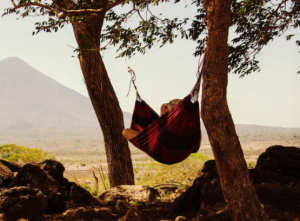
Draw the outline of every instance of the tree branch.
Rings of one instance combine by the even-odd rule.
[[[105,7],[104,10],[107,11],[108,11],[114,7],[124,2],[126,0],[118,0],[114,1],[110,4]]]
[[[32,2],[28,1],[27,3],[23,4],[17,5],[14,0],[11,0],[12,3],[14,7],[13,10],[14,10],[28,6],[35,6],[47,9],[53,12],[59,18],[63,17],[62,16],[61,13],[63,13],[63,15],[68,16],[84,14],[97,13],[102,13],[108,11],[112,8],[120,4],[126,0],[120,0],[112,1],[111,3],[104,7],[99,9],[84,9],[72,10],[68,10],[62,7],[62,5],[56,0],[51,0],[56,4],[57,8],[57,9],[54,8],[48,5],[35,2]]]
[[[59,10],[61,10],[64,14],[68,16],[82,14],[96,13],[100,13],[108,11],[112,8],[120,4],[126,0],[118,0],[114,1],[110,4],[102,8],[98,9],[88,9],[70,10],[64,9],[58,2],[57,0],[52,0],[57,6]]]
[[[12,3],[14,7],[17,7],[16,2],[15,4],[14,0],[11,0]]]
[[[47,9],[51,11],[58,17],[59,15],[59,11],[58,11],[54,8],[48,5],[38,3],[34,2],[29,2],[25,4],[16,5],[14,1],[15,0],[11,0],[12,3],[14,7],[12,10],[17,10],[17,9],[29,6],[35,6]]]

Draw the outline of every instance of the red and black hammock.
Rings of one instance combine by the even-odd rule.
[[[144,100],[142,100],[138,92],[133,77],[132,80],[137,93],[137,97],[133,113],[130,129],[138,131],[142,131],[137,136],[129,140],[133,145],[146,153],[155,160],[164,164],[174,164],[185,160],[190,154],[198,151],[200,147],[201,137],[199,104],[198,100],[201,75],[199,74],[197,81],[189,95],[182,100],[168,112],[160,117]]]

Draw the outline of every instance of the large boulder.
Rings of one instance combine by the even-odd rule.
[[[41,190],[43,194],[47,197],[47,204],[46,213],[54,213],[65,209],[65,207],[62,194],[59,192],[60,188],[58,182],[53,179],[50,175],[39,167],[35,165],[29,164],[25,164],[19,171],[17,175],[11,183],[9,187],[24,186]]]
[[[101,195],[99,197],[100,201],[105,205],[115,205],[118,200],[136,201],[143,202],[153,202],[158,195],[158,194],[157,190],[145,185],[118,185],[120,186],[113,187],[107,190]]]
[[[10,221],[11,220],[13,221],[22,218],[30,220],[35,221],[43,220],[43,215],[47,204],[47,200],[40,190],[26,187],[14,187],[9,189],[3,190],[0,194],[0,220]]]
[[[296,147],[290,147],[292,146],[286,147],[277,145],[270,147],[263,153],[259,156],[255,169],[255,173],[253,181],[254,184],[261,183],[275,183],[292,186],[300,188],[300,148]]]

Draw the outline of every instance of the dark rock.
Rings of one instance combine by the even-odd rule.
[[[59,192],[60,188],[59,184],[46,172],[37,166],[31,164],[27,164],[22,167],[17,175],[12,182],[11,181],[10,187],[20,186],[24,186],[41,190],[43,194],[47,197],[47,205],[46,212],[49,213],[54,213],[59,211],[64,210],[65,207],[62,194]]]
[[[208,217],[213,217],[216,212],[217,211],[221,211],[225,210],[226,206],[226,202],[225,202],[220,182],[221,181],[217,178],[216,178],[212,180],[209,180],[203,185],[201,193],[201,203],[197,213],[198,216],[206,217],[206,220],[220,220],[215,218],[213,219]]]
[[[72,182],[68,185],[70,185],[70,193],[69,197],[68,204],[67,208],[80,207],[88,207],[101,206],[101,203],[95,198],[89,192],[83,188]]]
[[[8,162],[4,160],[0,160],[0,162],[10,169],[12,173],[13,172],[19,172],[19,170],[20,170],[22,166],[16,163]]]
[[[113,221],[118,219],[118,215],[114,214],[114,212],[109,208],[92,208],[78,207],[80,208],[76,208],[70,209],[66,211],[61,215],[59,217],[55,217],[58,219],[67,220],[81,220],[88,221],[99,220],[104,221],[106,220]]]
[[[12,172],[6,165],[1,162],[0,163],[0,188],[3,187],[8,188],[13,179],[13,177],[14,177]]]
[[[130,209],[126,214],[126,215],[118,219],[118,221],[144,221],[144,219],[143,219],[141,214],[140,213],[137,208],[134,207]]]
[[[118,200],[116,204],[116,209],[120,211],[124,214],[128,214],[126,213],[132,208],[129,203],[125,202],[127,201]]]
[[[104,205],[116,205],[117,200],[140,201],[138,202],[153,202],[158,195],[158,191],[154,189],[144,185],[120,185],[105,191],[99,198]]]
[[[300,148],[294,147],[287,147],[276,145],[278,146],[273,146],[269,147],[266,151],[259,156],[255,169],[256,171],[253,182],[255,184],[267,182],[265,183],[276,183],[293,186],[298,186],[300,189]]]
[[[231,216],[230,218],[229,213],[227,209],[225,209],[227,208],[216,211],[212,211],[209,213],[207,215],[204,220],[213,221],[211,220],[216,221],[232,221]],[[198,221],[203,219],[197,219],[197,221]]]
[[[54,160],[45,160],[45,161],[37,165],[45,171],[55,180],[59,183],[62,183],[63,181],[63,173],[65,170],[64,166],[61,163]]]
[[[47,203],[46,196],[44,196],[40,190],[26,187],[13,187],[13,188],[5,190],[0,193],[0,213],[2,213],[0,219],[8,221],[23,218],[30,220],[34,220],[38,221],[43,220],[43,214],[45,210]]]
[[[250,177],[253,182],[259,198],[270,218],[277,220],[284,221],[299,220],[300,214],[300,148],[294,147],[273,146],[267,149],[265,153],[261,154],[256,165],[255,169],[249,170]],[[176,199],[170,207],[173,212],[188,211],[197,211],[197,220],[231,221],[227,210],[223,195],[217,170],[214,161],[207,161],[196,178],[192,186],[184,193]]]
[[[216,166],[214,160],[210,160],[206,162],[205,162],[202,168],[197,176],[194,181],[193,184],[186,192],[175,199],[170,208],[172,212],[192,211],[196,211],[199,209],[202,198],[202,194],[206,195],[205,194],[202,189],[205,184],[207,183],[209,184],[212,180],[219,179],[219,177]]]
[[[272,183],[266,183],[262,184],[258,184],[254,185],[259,198],[261,202],[264,206],[265,211],[266,211],[270,218],[277,219],[283,221],[296,220],[300,218],[300,189],[294,187]]]

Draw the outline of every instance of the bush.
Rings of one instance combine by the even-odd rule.
[[[171,165],[165,165],[152,160],[146,167],[142,175],[136,177],[137,184],[143,184],[151,186],[168,183],[172,183],[187,187],[192,185],[192,183],[197,173],[201,168],[204,162],[210,159],[208,156],[198,153],[189,155],[191,156],[184,161],[177,164]]]
[[[85,184],[81,184],[80,186],[86,190],[89,191],[91,191],[91,187],[89,185]]]
[[[41,150],[42,149],[34,148],[30,148],[22,146],[19,146],[15,144],[8,144],[0,146],[0,158],[7,161],[12,162],[34,163],[36,163],[41,162],[47,159],[55,159],[54,155],[50,152]]]

